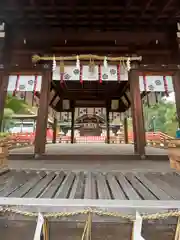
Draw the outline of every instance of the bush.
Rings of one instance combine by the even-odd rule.
[[[8,136],[9,134],[10,133],[0,132],[0,138],[3,138]]]

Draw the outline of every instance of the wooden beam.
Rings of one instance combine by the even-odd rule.
[[[52,77],[51,74],[51,69],[48,68],[43,70],[42,78],[41,91],[39,103],[39,106],[37,120],[36,128],[35,141],[35,156],[37,156],[37,157],[45,153],[46,138],[47,128],[48,114],[48,110],[50,86],[50,82]]]
[[[53,128],[53,138],[52,143],[55,144],[56,143],[57,133],[57,119],[58,118],[54,117]]]
[[[126,116],[124,119],[124,140],[125,144],[128,144],[128,120]]]
[[[143,112],[141,98],[139,84],[139,74],[137,70],[132,68],[130,72],[129,73],[130,91],[131,95],[131,104],[133,123],[133,129],[135,137],[134,136],[135,148],[135,152],[137,151],[138,154],[143,158],[145,155],[145,132],[144,125],[143,120],[144,122],[143,116]]]
[[[177,116],[178,126],[180,129],[180,70],[178,71],[177,71],[173,77],[173,83],[175,96],[176,108]]]
[[[71,103],[72,110],[71,113],[71,144],[75,143],[74,142],[74,128],[75,114],[75,105],[73,100]]]
[[[108,101],[106,104],[106,124],[107,138],[107,144],[110,144],[110,127],[109,120],[110,122],[109,117],[110,108],[110,104]]]
[[[64,43],[65,39],[66,40],[68,44],[68,41],[79,41],[77,40],[84,41],[115,41],[116,39],[117,44],[119,43],[123,43],[132,42],[132,38],[134,42],[138,42],[138,44],[148,42],[154,39],[154,40],[158,39],[161,42],[165,41],[167,37],[167,36],[166,32],[152,31],[122,31],[118,32],[114,31],[97,32],[79,31],[70,31],[62,32],[62,29],[57,27],[58,28],[43,28],[39,27],[41,28],[18,28],[20,29],[16,28],[14,30],[16,34],[16,38],[13,40],[19,43],[23,42],[24,38],[28,39],[27,40],[27,44],[30,43],[36,42],[40,40],[41,40],[42,44],[44,42],[54,41],[58,42],[62,41]]]

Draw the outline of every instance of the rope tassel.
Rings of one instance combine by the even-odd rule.
[[[49,240],[49,235],[48,220],[45,218],[43,216],[40,212],[38,215],[38,216],[36,228],[34,236],[34,239],[32,240]]]
[[[91,240],[92,226],[92,218],[91,213],[89,213],[88,218],[86,221],[85,225],[81,239],[82,240],[86,240],[84,239],[88,240]]]
[[[180,218],[179,216],[176,228],[175,236],[174,240],[179,240],[180,238]]]
[[[44,220],[43,229],[41,237],[41,240],[49,240],[49,227],[48,220],[45,218]]]
[[[56,71],[56,60],[55,56],[53,56],[53,60],[52,69],[53,72]]]
[[[132,235],[131,240],[145,240],[141,235],[142,227],[142,223],[143,219],[142,218],[138,212],[136,212],[136,219],[134,221],[132,231]]]

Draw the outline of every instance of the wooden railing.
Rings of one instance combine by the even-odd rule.
[[[2,138],[0,138],[0,147],[7,147],[8,150],[11,149],[18,147],[22,147],[27,146],[32,144],[32,142],[30,138],[22,138],[21,136],[17,135],[9,135],[9,136]]]

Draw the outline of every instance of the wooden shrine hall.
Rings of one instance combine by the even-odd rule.
[[[24,92],[33,92],[33,96],[38,98],[38,114],[36,127],[35,148],[35,154],[40,155],[45,154],[46,132],[49,104],[56,112],[71,112],[73,120],[75,107],[106,107],[107,130],[109,122],[109,112],[120,112],[126,114],[129,108],[131,109],[131,116],[133,120],[134,144],[134,153],[145,156],[146,141],[141,98],[147,97],[147,101],[153,97],[158,102],[158,93],[168,94],[174,91],[177,109],[177,119],[180,126],[180,77],[179,49],[180,39],[180,27],[179,23],[180,13],[180,3],[176,0],[164,0],[160,2],[152,0],[139,1],[135,0],[119,1],[113,0],[105,5],[103,1],[98,1],[98,5],[94,0],[89,3],[71,0],[65,1],[48,0],[44,1],[36,0],[13,1],[3,0],[0,4],[0,45],[1,49],[0,60],[0,125],[1,125],[7,92],[15,93],[19,91]],[[107,139],[109,139],[109,131],[107,131]],[[73,130],[71,136],[73,144]]]

